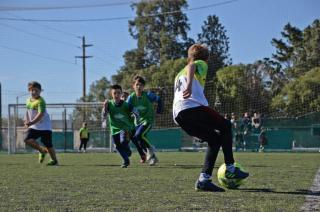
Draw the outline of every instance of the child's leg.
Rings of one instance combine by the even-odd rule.
[[[41,141],[45,146],[52,160],[57,162],[58,161],[56,155],[55,151],[52,144],[52,131],[46,130],[41,132]]]
[[[137,131],[133,130],[131,133],[131,140],[136,147],[137,150],[140,156],[141,160],[141,162],[145,162],[146,155],[144,150],[143,149],[140,145],[138,141],[137,137],[135,137],[135,132]]]
[[[80,142],[79,150],[80,152],[83,146],[83,139],[81,139]]]
[[[24,142],[28,145],[32,147],[32,148],[37,150],[41,153],[47,153],[47,152],[46,148],[43,147],[39,145],[36,141],[40,136],[39,131],[29,128],[27,131],[26,138],[25,136]]]
[[[219,139],[221,140],[221,144],[224,155],[224,159],[226,164],[233,164],[234,162],[232,147],[232,126],[230,121],[225,119],[218,113],[212,109],[208,107],[203,107],[203,109],[206,114],[207,118],[204,122],[203,124],[209,125],[210,127],[214,129],[219,130]],[[212,139],[211,139],[207,142],[217,142]]]
[[[121,131],[120,134],[120,142],[124,151],[126,151],[128,157],[130,157],[132,153],[132,152],[129,145],[130,140],[130,136],[129,132],[123,131]]]
[[[209,142],[208,145],[206,152],[204,164],[202,169],[201,173],[204,173],[208,175],[212,176],[213,169],[219,152],[221,145],[222,144],[218,141],[216,142]]]
[[[201,139],[208,143],[208,149],[206,155],[203,171],[208,174],[212,176],[212,170],[214,166],[215,161],[221,145],[222,146],[224,154],[226,164],[233,164],[234,162],[232,150],[232,144],[231,123],[229,128],[225,119],[216,112],[210,108],[202,106],[204,107],[191,108],[180,112],[176,120],[179,124],[183,130],[184,130],[190,135]],[[219,130],[219,134],[215,131],[215,130]]]
[[[136,131],[134,136],[135,140],[137,140],[142,148],[145,150],[146,150],[152,147],[151,146],[148,139],[147,139],[146,135],[150,130],[151,128],[151,124],[146,124],[148,125],[140,125],[136,127]]]
[[[84,150],[86,151],[88,139],[84,139],[84,143],[83,141],[84,145]]]
[[[123,159],[124,160],[124,164],[129,164],[129,159],[127,153],[128,152],[125,152],[120,141],[120,133],[116,134],[112,136],[113,141],[116,146],[116,148],[120,155]]]
[[[47,147],[47,150],[50,156],[53,161],[57,161],[56,152],[55,154],[55,149],[52,147]]]
[[[27,139],[29,140],[25,140],[25,143],[30,146],[34,149],[35,149],[42,153],[47,153],[47,149],[41,146],[33,139]]]

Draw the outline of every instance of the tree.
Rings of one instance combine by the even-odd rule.
[[[320,22],[317,18],[310,26],[306,27],[303,31],[295,27],[290,24],[285,25],[284,29],[281,33],[284,39],[272,39],[272,43],[277,49],[275,54],[273,54],[273,58],[282,65],[284,65],[284,70],[287,75],[291,78],[295,78],[301,76],[307,72],[312,68],[320,66],[320,47],[319,49],[320,41]]]
[[[221,69],[217,72],[217,82],[216,86],[217,92],[215,98],[219,100],[219,104],[216,102],[215,106],[218,107],[219,112],[225,113],[229,113],[234,112],[238,114],[242,114],[246,111],[256,111],[265,114],[269,112],[270,99],[270,95],[268,91],[264,82],[264,76],[263,78],[265,72],[259,61],[253,64],[243,65],[242,64],[238,65],[229,66]]]
[[[192,42],[187,37],[187,31],[189,30],[189,26],[187,17],[181,10],[188,6],[186,0],[164,1],[157,0],[155,1],[143,1],[133,4],[132,8],[136,10],[137,17],[133,20],[129,21],[129,32],[132,37],[137,40],[137,49],[133,51],[140,53],[135,55],[138,59],[139,62],[143,63],[144,68],[154,64],[160,64],[169,59],[176,59],[186,55],[186,45]]]
[[[320,66],[311,70],[304,75],[301,76],[287,84],[285,86],[279,95],[275,96],[272,101],[272,107],[278,115],[296,117],[308,113],[316,111],[320,111],[320,98],[319,94],[320,90]]]
[[[223,25],[219,22],[219,18],[214,15],[208,16],[206,21],[204,21],[204,25],[202,27],[202,32],[198,34],[198,43],[206,44],[209,49],[210,53],[209,64],[209,69],[207,77],[207,80],[211,81],[215,75],[216,71],[232,63],[229,53],[229,39],[227,35],[226,36],[226,31]]]

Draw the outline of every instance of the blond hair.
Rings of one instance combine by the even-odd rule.
[[[201,44],[193,44],[188,50],[188,63],[193,62],[196,60],[200,60],[207,61],[209,57],[209,51],[207,47],[205,45]]]

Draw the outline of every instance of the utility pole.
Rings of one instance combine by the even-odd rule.
[[[82,60],[83,77],[83,99],[85,102],[86,94],[86,58],[91,58],[94,56],[86,56],[86,47],[94,46],[91,44],[86,44],[85,42],[85,38],[86,37],[82,36],[82,56],[75,56],[75,58],[81,58]]]

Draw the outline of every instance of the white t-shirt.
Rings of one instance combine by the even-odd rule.
[[[180,111],[190,108],[201,106],[208,106],[208,102],[204,94],[204,87],[208,68],[207,63],[201,60],[198,60],[194,62],[194,64],[196,69],[195,72],[192,84],[192,93],[190,97],[186,99],[183,98],[183,91],[185,91],[187,87],[187,76],[188,66],[187,66],[182,70],[178,74],[175,79],[174,93],[173,110],[173,117],[175,121],[175,119]]]
[[[46,104],[43,98],[41,97],[37,98],[39,99],[33,100],[30,98],[27,99],[26,105],[27,109],[26,116],[27,116],[29,121],[32,121],[37,114],[41,112],[44,113],[44,114],[41,120],[35,124],[34,124],[28,127],[37,130],[52,130],[51,121],[49,115],[46,110]]]

